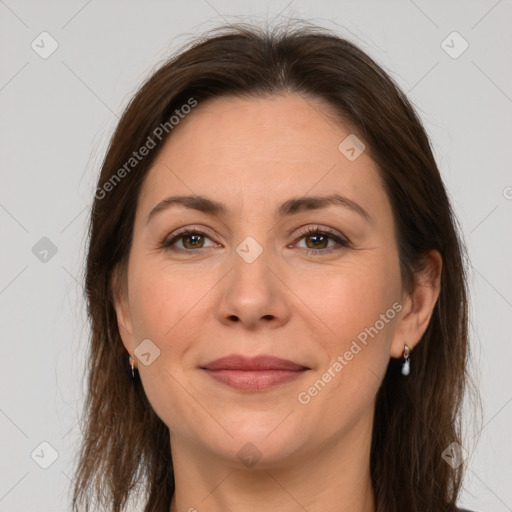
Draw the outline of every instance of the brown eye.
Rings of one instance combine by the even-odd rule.
[[[330,237],[324,235],[318,234],[316,235],[308,235],[304,237],[306,240],[306,245],[311,249],[322,249],[326,248]],[[312,243],[308,243],[309,240]]]
[[[189,235],[183,235],[180,237],[185,248],[187,249],[202,248],[204,244],[204,240],[203,235],[197,234],[193,234]]]
[[[211,238],[201,231],[189,229],[180,232],[171,234],[161,245],[161,248],[164,248],[168,250],[183,251],[192,251],[204,248],[217,246],[213,241],[211,245],[205,245],[205,240],[211,240]]]
[[[302,233],[299,240],[305,239],[305,245],[304,249],[313,254],[326,254],[343,247],[350,247],[350,242],[337,234],[323,228],[310,228]]]

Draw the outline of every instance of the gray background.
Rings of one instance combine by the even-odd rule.
[[[0,269],[0,304],[2,333],[0,411],[0,511],[68,511],[72,463],[80,435],[78,423],[85,388],[83,377],[88,331],[81,289],[87,218],[100,165],[110,135],[124,106],[143,78],[178,45],[220,22],[280,20],[291,17],[303,18],[335,30],[359,44],[393,76],[415,104],[427,128],[467,244],[471,260],[471,338],[475,364],[471,370],[484,400],[482,423],[469,429],[464,445],[470,459],[461,504],[481,512],[512,511],[511,428],[512,411],[511,358],[512,268],[511,241],[512,177],[510,172],[512,139],[511,2],[506,0],[453,2],[416,1],[283,1],[269,2],[194,0],[179,3],[139,1],[38,2],[0,0],[0,82],[2,177],[0,200],[3,263]],[[467,50],[455,59],[446,53],[441,43],[455,30],[470,44]],[[38,35],[47,30],[58,43],[58,49],[45,60],[31,48],[32,40],[48,52],[50,40]],[[46,236],[58,251],[45,253],[49,241],[38,242]],[[469,402],[465,414],[469,424],[475,418]],[[59,457],[45,470],[41,466],[52,462],[53,448]],[[454,40],[452,52],[460,50],[461,40]]]

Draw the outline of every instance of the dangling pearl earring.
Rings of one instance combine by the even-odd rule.
[[[404,349],[403,355],[404,361],[402,367],[402,374],[405,376],[409,375],[410,371],[410,363],[409,359],[410,349],[407,344],[406,346],[405,344]]]

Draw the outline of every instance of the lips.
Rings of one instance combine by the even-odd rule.
[[[235,355],[217,359],[206,364],[202,368],[215,371],[222,370],[256,371],[271,370],[280,370],[297,371],[309,369],[292,361],[265,355],[250,358],[243,356]]]
[[[241,391],[252,392],[264,391],[278,385],[289,382],[303,375],[309,368],[296,363],[292,361],[265,355],[252,358],[235,355],[214,360],[201,367],[204,372],[216,381]]]

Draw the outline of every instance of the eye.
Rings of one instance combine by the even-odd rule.
[[[216,247],[215,243],[205,247],[205,239],[212,240],[207,234],[202,231],[188,228],[173,233],[163,241],[160,247],[168,250],[183,251],[193,251],[197,249],[202,249],[206,247]],[[182,246],[179,246],[180,242]]]
[[[350,242],[333,231],[326,228],[311,227],[300,234],[300,240],[304,239],[306,246],[305,248],[309,254],[322,254],[330,253],[343,247],[350,247]],[[335,242],[329,246],[329,241]]]
[[[300,233],[299,241],[305,239],[306,247],[300,247],[306,249],[308,254],[325,254],[330,253],[343,247],[351,247],[350,242],[337,233],[327,228],[313,227],[312,226]],[[219,247],[208,235],[208,234],[198,229],[190,228],[185,228],[171,234],[161,243],[159,248],[179,252],[191,252],[209,247]],[[211,245],[205,245],[205,240],[210,240]],[[334,243],[329,245],[329,241]]]

